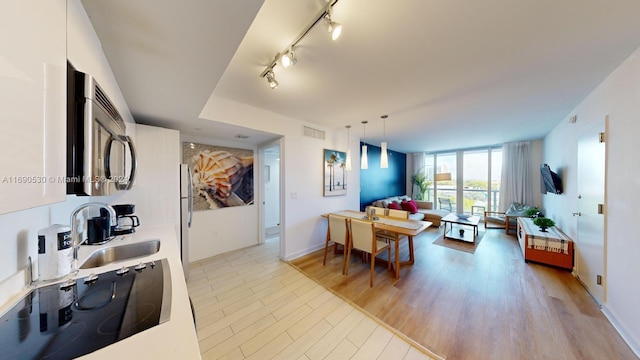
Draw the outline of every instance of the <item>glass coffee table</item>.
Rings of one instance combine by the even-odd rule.
[[[458,214],[451,213],[440,219],[444,224],[444,231],[443,236],[447,239],[452,239],[470,242],[475,244],[478,233],[478,226],[481,218],[477,216],[472,216],[458,217]]]

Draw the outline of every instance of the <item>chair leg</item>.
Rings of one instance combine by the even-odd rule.
[[[389,245],[387,248],[387,254],[388,252],[387,259],[388,257],[387,265],[387,269],[389,273],[391,270],[391,248]]]
[[[374,286],[373,285],[374,266],[375,262],[375,257],[372,253],[371,255],[371,259],[370,272],[370,287]]]
[[[326,264],[327,253],[329,244],[328,245],[329,240],[326,240],[324,249],[323,266],[327,265]]]
[[[410,259],[409,262],[410,264],[414,264],[414,254],[413,237],[411,236],[408,237],[409,255]]]
[[[343,273],[344,275],[348,275],[350,259],[351,251],[351,246],[349,246],[345,249],[347,252],[346,257],[344,260],[346,264],[345,264]]]

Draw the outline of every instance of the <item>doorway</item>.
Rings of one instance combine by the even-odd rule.
[[[606,120],[581,132],[578,141],[578,212],[574,214],[577,218],[577,226],[578,236],[576,250],[576,272],[578,277],[596,301],[601,305],[606,299],[605,282],[606,277],[605,262],[606,241],[605,236],[605,188],[606,148],[604,137],[606,125]]]
[[[281,166],[280,162],[281,146],[279,140],[278,142],[269,144],[261,148],[261,152],[263,161],[262,184],[262,214],[260,243],[272,241],[281,241],[281,216],[282,211],[281,202]]]

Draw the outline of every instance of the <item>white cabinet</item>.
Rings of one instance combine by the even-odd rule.
[[[65,200],[65,189],[64,178],[66,166],[66,0],[32,0],[26,1],[0,0],[0,89],[0,161],[0,214]]]

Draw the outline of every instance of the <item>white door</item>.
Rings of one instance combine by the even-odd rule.
[[[604,301],[605,291],[604,286],[605,278],[605,214],[605,163],[606,153],[604,137],[601,141],[600,134],[605,132],[605,123],[603,122],[581,132],[578,142],[578,213],[574,214],[578,216],[578,238],[576,242],[576,266],[577,276],[600,305]]]

